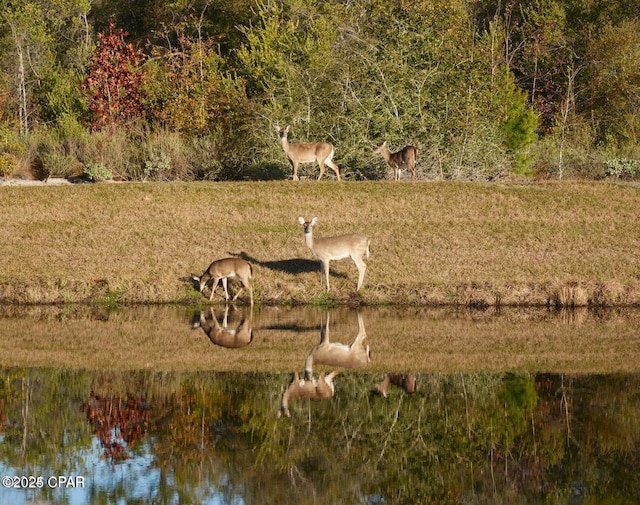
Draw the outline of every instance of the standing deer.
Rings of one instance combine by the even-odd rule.
[[[301,216],[297,219],[303,227],[305,240],[306,245],[312,253],[321,263],[321,277],[323,274],[326,282],[327,291],[330,291],[329,282],[329,265],[331,260],[338,260],[350,257],[354,261],[359,273],[359,275],[356,292],[360,289],[363,283],[366,267],[363,257],[366,255],[367,259],[370,255],[370,239],[364,235],[353,234],[331,237],[318,238],[314,240],[312,229],[318,222],[318,217],[313,217],[311,221],[307,221]]]
[[[253,340],[253,335],[251,321],[251,316],[241,318],[237,325],[229,326],[228,318],[229,306],[226,304],[223,319],[221,325],[218,321],[213,308],[210,308],[211,319],[207,319],[204,312],[200,311],[199,320],[193,324],[193,329],[201,328],[213,344],[227,348],[239,348],[250,344]]]
[[[224,258],[211,263],[207,270],[200,277],[196,276],[191,276],[195,281],[199,283],[199,291],[202,293],[208,282],[213,278],[213,282],[209,299],[211,301],[220,280],[222,280],[222,284],[224,289],[226,302],[229,303],[228,283],[228,279],[237,277],[245,288],[249,291],[250,299],[250,304],[253,305],[253,291],[251,282],[252,274],[252,265],[245,260],[237,258]],[[243,290],[242,287],[235,295],[232,300],[234,302]]]
[[[306,163],[317,162],[320,168],[320,173],[318,177],[318,181],[321,179],[325,171],[325,164],[332,168],[335,172],[339,182],[340,178],[339,168],[333,163],[332,159],[334,155],[334,148],[332,144],[324,142],[310,143],[289,143],[287,136],[290,126],[288,126],[284,129],[276,125],[275,129],[281,140],[282,146],[293,168],[293,180],[298,180],[298,167],[299,163]]]
[[[330,342],[329,333],[329,328],[330,316],[327,312],[326,327],[322,328],[321,333],[321,341],[312,349],[305,362],[305,378],[312,377],[313,373],[313,367],[316,365],[327,365],[333,367],[340,367],[354,369],[366,366],[371,360],[371,355],[369,346],[364,343],[367,336],[362,315],[358,311],[357,315],[359,330],[351,345]]]
[[[387,146],[386,140],[382,145],[378,147],[374,150],[374,154],[380,153],[386,162],[394,171],[394,181],[398,181],[400,177],[400,170],[403,165],[407,165],[412,170],[412,180],[416,181],[416,170],[417,150],[414,146],[408,145],[397,152],[391,153]]]

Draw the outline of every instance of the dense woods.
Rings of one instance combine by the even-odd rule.
[[[393,177],[382,158],[372,151],[385,140],[393,151],[411,143],[417,147],[419,179],[492,180],[516,175],[550,178],[640,176],[640,18],[636,0],[416,0],[326,0],[254,0],[246,3],[227,0],[20,0],[0,3],[0,176],[19,176],[30,171],[44,177],[88,176],[96,180],[114,177],[126,180],[270,179],[291,178],[291,170],[273,127],[291,125],[291,142],[326,141],[336,146],[335,160],[347,179],[376,179]],[[302,175],[316,174],[317,166],[301,165]]]

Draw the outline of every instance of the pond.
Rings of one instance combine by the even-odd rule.
[[[640,352],[637,311],[559,313],[542,309],[490,311],[439,309],[341,309],[264,307],[251,309],[214,307],[201,311],[186,307],[140,307],[113,311],[91,307],[3,307],[0,319],[0,449],[0,504],[212,504],[325,503],[363,504],[470,503],[637,503],[640,496]]]

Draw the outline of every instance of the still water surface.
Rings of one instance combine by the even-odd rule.
[[[258,309],[254,312],[232,309],[226,314],[221,306],[201,312],[185,308],[143,308],[112,312],[78,308],[32,308],[27,312],[6,308],[0,320],[0,475],[4,477],[0,503],[128,504],[407,503],[638,503],[640,499],[640,378],[637,313],[550,313],[546,311],[466,312],[434,310]],[[93,354],[114,353],[95,367]]]

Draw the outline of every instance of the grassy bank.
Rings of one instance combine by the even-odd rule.
[[[555,182],[520,185],[458,183],[320,182],[286,182],[104,184],[45,187],[0,187],[0,302],[9,303],[105,302],[114,303],[202,302],[190,280],[191,273],[200,274],[212,260],[236,254],[253,262],[256,301],[265,304],[317,303],[382,304],[390,303],[484,305],[640,305],[640,191],[637,187],[608,183]],[[363,291],[354,296],[357,272],[350,259],[332,263],[332,294],[327,297],[320,285],[319,269],[305,245],[297,216],[319,216],[316,237],[357,232],[371,236],[371,253]]]

